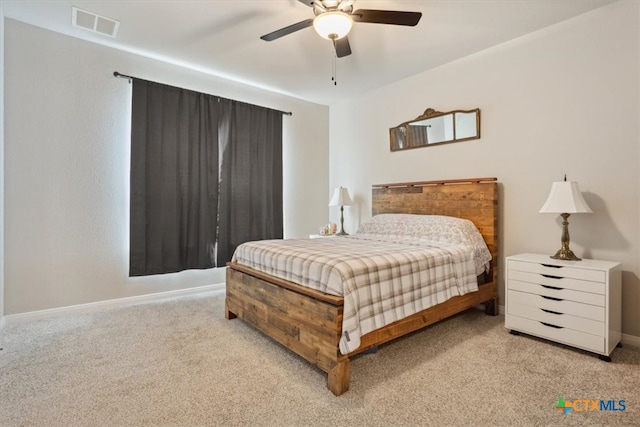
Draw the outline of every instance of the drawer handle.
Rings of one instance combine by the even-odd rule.
[[[550,268],[563,268],[563,266],[554,265],[546,264],[541,264],[542,266]]]
[[[563,299],[559,298],[550,297],[550,296],[541,295],[542,298],[555,301],[563,301]]]
[[[543,287],[548,289],[557,290],[563,290],[563,288],[550,286],[548,285],[540,285]]]
[[[539,322],[545,326],[551,327],[557,329],[561,329],[564,327],[560,326],[559,326],[552,324],[544,322]]]
[[[563,313],[558,312],[546,309],[541,309],[543,308],[539,309],[547,313],[558,315],[562,315]]]
[[[563,279],[561,278],[563,277],[550,275],[542,274],[541,275],[546,278],[557,279]]]

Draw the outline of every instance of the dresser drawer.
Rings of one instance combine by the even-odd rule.
[[[515,270],[508,270],[508,281],[517,280],[522,282],[535,284],[557,289],[569,289],[603,295],[605,294],[605,282],[596,282],[571,278],[534,273]]]
[[[598,306],[566,300],[551,299],[547,297],[535,294],[525,292],[521,292],[509,289],[507,296],[509,300],[509,305],[514,304],[521,304],[565,314],[569,314],[578,317],[594,320],[601,322],[605,322],[605,310],[604,306]]]
[[[555,312],[541,308],[515,302],[509,300],[507,314],[527,318],[536,321],[543,322],[552,325],[571,329],[575,331],[579,331],[599,336],[604,337],[605,333],[605,322],[580,317],[570,314]]]
[[[586,292],[541,285],[528,282],[524,282],[517,280],[513,280],[509,279],[507,287],[508,290],[514,290],[553,298],[572,301],[596,306],[605,307],[605,301],[606,299],[604,294]]]
[[[520,271],[533,273],[543,275],[582,280],[604,283],[606,279],[606,273],[601,270],[595,270],[566,266],[551,266],[551,264],[545,264],[513,260],[509,260],[507,268],[512,272],[515,271]]]
[[[566,328],[556,328],[544,325],[541,322],[517,316],[506,315],[506,327],[515,330],[562,343],[586,350],[596,352],[602,354],[608,354],[605,350],[605,341],[604,337],[578,331]]]

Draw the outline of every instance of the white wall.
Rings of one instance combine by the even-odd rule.
[[[571,247],[578,256],[619,261],[623,264],[623,333],[640,336],[640,295],[639,166],[640,40],[639,35],[640,3],[622,1],[441,67],[412,77],[332,107],[330,113],[330,184],[347,186],[360,205],[345,209],[345,228],[353,231],[360,222],[370,217],[371,184],[453,178],[496,176],[501,183],[500,229],[502,256],[524,252],[554,253],[560,247],[561,221],[552,215],[537,213],[547,196],[552,182],[562,180],[563,174],[578,183],[594,213],[570,217]],[[421,114],[428,107],[445,110],[481,108],[481,139],[396,152],[389,151],[388,129]],[[503,260],[499,260],[501,305],[504,303]]]
[[[4,325],[4,234],[4,145],[4,11],[2,2],[0,2],[0,348],[2,348],[2,329]]]
[[[328,157],[328,108],[94,44],[7,19],[5,42],[5,160],[5,315],[193,287],[224,282],[224,269],[195,270],[172,274],[135,278],[128,278],[129,148],[131,84],[112,76],[113,71],[291,112],[293,116],[284,116],[284,191],[285,237],[307,236],[327,221]]]

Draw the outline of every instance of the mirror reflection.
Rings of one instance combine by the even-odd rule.
[[[421,116],[390,129],[390,143],[391,151],[428,146],[445,143],[476,139],[480,139],[480,110],[458,110],[447,112],[440,112],[429,108]]]

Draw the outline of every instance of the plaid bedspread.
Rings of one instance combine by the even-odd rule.
[[[237,247],[233,257],[233,261],[295,283],[327,293],[344,297],[342,336],[340,342],[340,353],[346,354],[360,347],[360,336],[425,309],[443,302],[454,296],[478,290],[473,251],[466,246],[435,242],[418,239],[400,242],[395,239],[369,235],[354,235],[350,236],[316,239],[265,240],[245,243]]]

